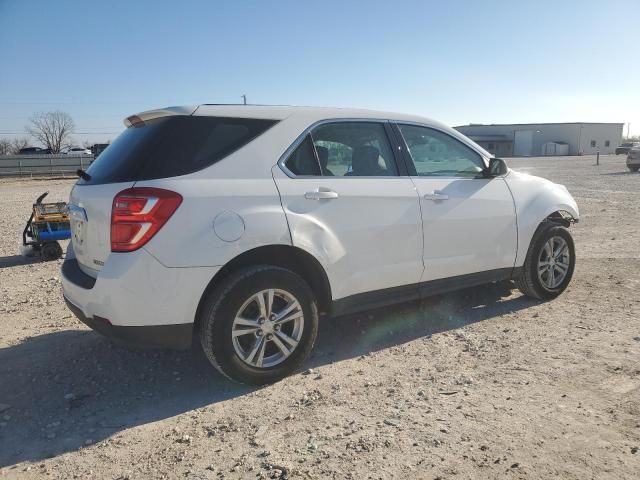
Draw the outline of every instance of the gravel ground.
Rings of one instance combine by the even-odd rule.
[[[68,198],[71,180],[0,180],[0,478],[424,478],[530,478],[541,479],[638,478],[640,467],[640,193],[640,175],[627,172],[623,157],[602,157],[598,168],[593,157],[512,159],[509,165],[566,184],[581,208],[581,223],[571,228],[576,239],[578,262],[573,282],[563,296],[549,303],[532,302],[503,284],[469,290],[424,302],[323,321],[316,351],[304,368],[310,369],[265,388],[240,387],[225,380],[210,367],[201,352],[131,351],[114,346],[79,323],[66,309],[61,297],[58,273],[60,262],[29,263],[17,254],[20,235],[34,197],[48,188],[51,200]]]

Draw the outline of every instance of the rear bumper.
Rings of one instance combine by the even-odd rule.
[[[640,156],[638,157],[633,157],[635,158],[627,157],[627,158],[626,162],[627,166],[640,166]]]
[[[180,350],[191,348],[193,325],[191,324],[160,325],[154,326],[122,326],[112,325],[108,320],[97,316],[92,318],[85,316],[82,310],[64,297],[64,299],[68,307],[76,316],[81,321],[93,330],[126,346],[156,348],[164,348]]]
[[[191,337],[197,308],[203,293],[219,267],[167,268],[143,249],[134,252],[110,254],[96,279],[80,270],[71,243],[61,270],[61,281],[64,298],[70,309],[84,323],[101,334],[131,345],[184,349],[191,347]]]

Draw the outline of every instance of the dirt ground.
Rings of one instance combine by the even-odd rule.
[[[582,221],[573,227],[578,259],[573,282],[563,296],[545,304],[526,299],[506,285],[488,286],[411,304],[349,317],[327,319],[322,323],[316,351],[301,372],[264,389],[238,386],[222,378],[209,365],[201,352],[131,351],[116,347],[78,322],[65,307],[61,297],[58,262],[29,262],[18,255],[20,234],[34,198],[47,189],[51,199],[67,200],[71,180],[0,180],[0,478],[190,478],[419,478],[636,479],[640,477],[640,180],[640,175],[627,172],[623,157],[608,156],[596,168],[594,157],[508,159],[510,166],[565,184],[579,203]]]

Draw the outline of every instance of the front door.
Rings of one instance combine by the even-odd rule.
[[[397,125],[403,137],[410,159],[410,173],[420,197],[423,223],[425,269],[422,278],[423,282],[463,275],[509,269],[514,266],[517,247],[517,232],[514,202],[505,180],[501,178],[482,178],[484,159],[468,146],[447,133],[427,127],[401,124]]]
[[[389,126],[383,122],[355,121],[336,121],[319,125],[301,139],[283,163],[274,167],[273,172],[290,229],[293,245],[311,253],[321,262],[328,275],[334,300],[365,292],[418,283],[423,272],[422,253],[422,232],[419,200],[412,181],[398,165],[388,137]]]

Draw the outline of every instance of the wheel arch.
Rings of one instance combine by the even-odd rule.
[[[517,252],[515,266],[519,267],[523,265],[532,240],[539,229],[550,222],[559,224],[568,227],[573,223],[577,223],[579,220],[578,210],[571,205],[565,204],[551,206],[545,210],[541,211],[539,215],[526,218],[518,217],[518,250]]]
[[[560,209],[552,212],[543,219],[540,223],[540,225],[546,222],[552,222],[560,224],[568,228],[571,224],[579,221],[580,220],[569,211]]]
[[[270,265],[288,269],[299,275],[306,281],[317,296],[319,313],[330,312],[332,300],[331,288],[327,274],[318,260],[311,254],[297,247],[288,245],[270,245],[253,248],[238,255],[224,265],[212,278],[201,296],[196,312],[194,323],[194,334],[199,331],[201,311],[206,296],[230,274],[245,267],[256,265]]]
[[[531,236],[527,245],[527,251],[529,248],[531,243],[538,232],[540,230],[549,224],[557,224],[569,228],[572,223],[578,222],[578,218],[573,217],[572,213],[562,209],[551,212],[539,221]]]

